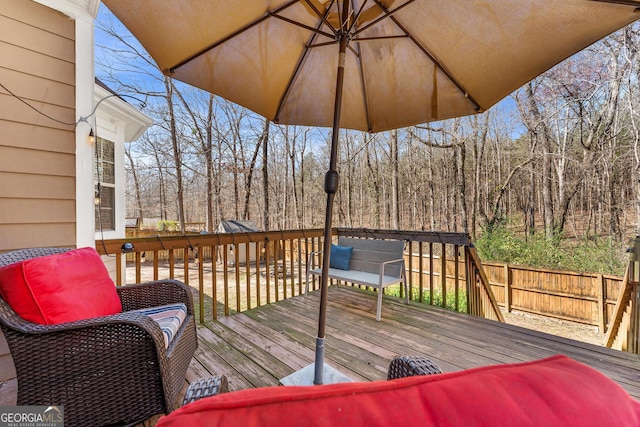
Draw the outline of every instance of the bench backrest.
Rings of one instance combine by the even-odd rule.
[[[342,246],[353,247],[349,268],[351,270],[363,271],[376,274],[380,274],[380,266],[382,262],[399,259],[403,259],[404,241],[398,240],[379,240],[338,237],[338,245]],[[388,265],[385,269],[385,275],[399,278],[401,275],[402,263]]]

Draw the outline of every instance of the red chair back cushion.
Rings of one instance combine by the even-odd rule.
[[[597,371],[565,356],[554,357],[522,364],[490,366],[458,372],[367,383],[345,383],[320,386],[259,388],[227,393],[193,402],[160,419],[157,427],[196,426],[234,426],[251,427],[328,426],[368,427],[375,426],[404,426],[525,427],[529,426],[562,427],[573,426],[594,427],[615,426],[640,426],[640,403],[632,398],[620,386]]]
[[[66,252],[27,260],[5,266],[0,268],[0,294],[16,313],[24,319],[38,324],[55,324],[103,316],[122,312],[122,306],[114,285],[99,254],[92,248],[81,248]]]

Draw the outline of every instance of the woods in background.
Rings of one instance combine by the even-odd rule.
[[[550,241],[560,236],[590,239],[603,235],[622,242],[638,233],[640,210],[640,93],[638,53],[640,27],[634,26],[612,35],[519,89],[506,101],[480,115],[376,134],[342,131],[339,168],[341,177],[334,218],[335,226],[470,232],[474,240],[483,232],[507,226],[526,236],[537,234]],[[147,98],[143,111],[155,119],[155,124],[138,142],[127,146],[127,216],[177,221],[183,231],[189,223],[197,224],[195,229],[213,231],[221,219],[249,219],[270,230],[321,227],[324,219],[324,174],[328,168],[329,130],[276,125],[239,106],[163,77],[133,40],[103,23],[101,29],[114,43],[102,50],[113,53],[98,58],[98,76],[116,91]]]

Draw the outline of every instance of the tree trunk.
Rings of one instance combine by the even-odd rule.
[[[269,132],[270,122],[268,119],[264,119],[264,123],[265,122],[261,136],[256,145],[250,164],[248,176],[246,182],[246,188],[244,209],[243,218],[246,220],[250,219],[250,200],[252,184],[252,179],[255,168],[255,166],[260,150],[261,144],[266,144],[269,136]]]
[[[125,153],[130,163],[131,167],[131,172],[134,183],[135,193],[135,197],[137,209],[137,213],[136,217],[138,221],[139,226],[142,226],[144,216],[143,213],[143,209],[142,205],[140,185],[137,172],[136,171],[136,167],[132,158],[130,150],[125,147]]]
[[[400,216],[399,193],[399,159],[398,138],[398,134],[397,130],[392,130],[390,137],[390,147],[391,169],[391,228],[397,231],[400,227]]]
[[[169,119],[171,140],[176,172],[177,202],[177,211],[180,231],[185,233],[184,196],[182,170],[182,160],[181,151],[178,139],[173,100],[173,84],[170,77],[165,76],[164,81]]]

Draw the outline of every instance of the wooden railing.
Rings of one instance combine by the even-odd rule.
[[[162,236],[96,241],[97,250],[115,261],[113,269],[117,285],[169,278],[181,280],[194,288],[197,282],[199,317],[201,322],[299,295],[304,292],[308,254],[322,248],[322,229],[308,229],[266,232],[201,234],[172,236]],[[406,241],[405,254],[411,299],[496,320],[503,320],[475,250],[470,247],[469,235],[461,233],[450,233],[337,228],[333,230],[334,235],[380,239],[397,239]],[[123,254],[124,244],[134,244],[130,253]],[[402,286],[390,291],[403,297]],[[318,289],[317,279],[310,283],[312,289]]]
[[[465,248],[467,261],[467,273],[470,279],[467,282],[470,308],[469,313],[477,316],[499,321],[504,323],[504,319],[491,288],[490,284],[477,253],[476,248],[471,245]]]
[[[640,328],[639,301],[640,263],[631,261],[627,269],[622,284],[622,288],[619,294],[613,313],[610,324],[605,337],[605,346],[612,348],[637,354],[640,354]]]

